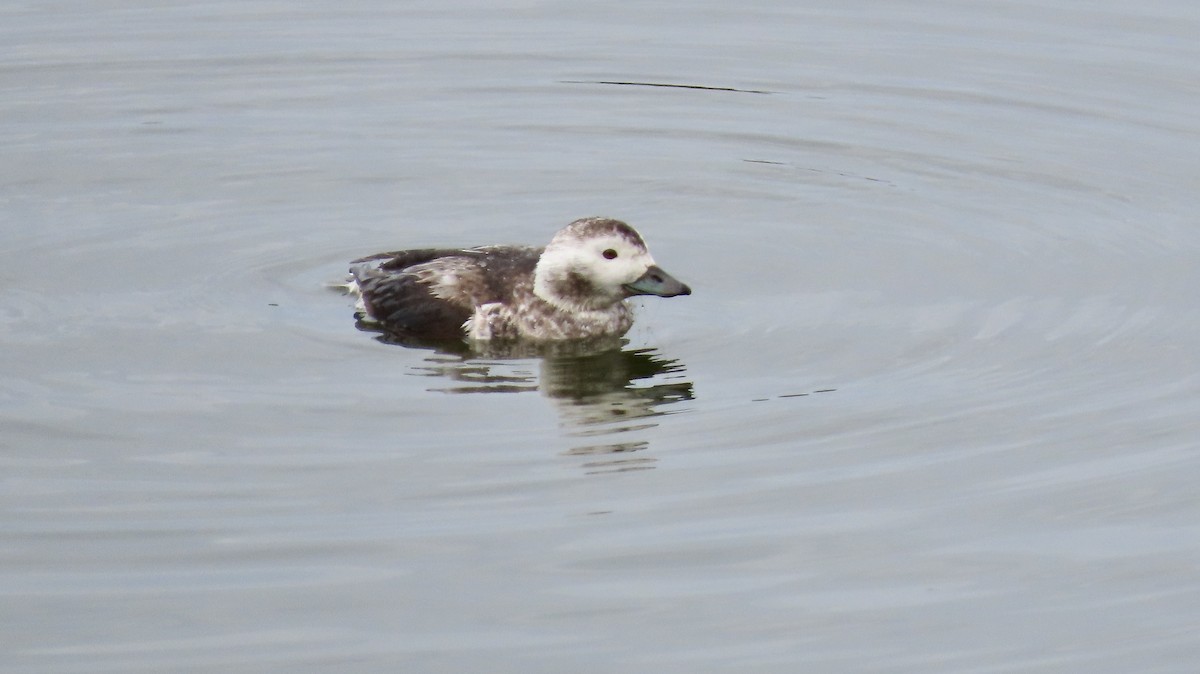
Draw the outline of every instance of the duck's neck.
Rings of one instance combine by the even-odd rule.
[[[585,312],[607,312],[622,304],[623,296],[613,297],[603,292],[584,276],[570,270],[543,269],[540,265],[535,272],[533,292],[538,298],[550,304],[561,311],[571,314]]]

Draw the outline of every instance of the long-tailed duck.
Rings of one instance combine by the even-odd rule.
[[[691,294],[690,288],[657,267],[641,236],[626,223],[608,218],[592,217],[577,220],[558,231],[546,247],[486,246],[463,249],[420,249],[376,254],[351,262],[349,290],[359,297],[357,309],[361,321],[378,324],[382,330],[417,339],[528,340],[541,342],[621,336],[633,325],[632,311],[624,300],[635,295],[677,296]]]

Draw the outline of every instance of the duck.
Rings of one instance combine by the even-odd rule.
[[[558,231],[545,247],[494,245],[457,249],[428,248],[379,253],[351,261],[347,290],[357,298],[356,317],[361,323],[404,338],[422,340],[509,341],[552,342],[620,337],[633,326],[633,311],[626,299],[637,296],[672,297],[691,294],[691,289],[658,266],[641,235],[625,222],[607,217],[588,217],[575,220]]]

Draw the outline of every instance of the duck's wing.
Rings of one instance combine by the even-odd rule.
[[[353,261],[351,268],[366,314],[389,330],[432,339],[457,339],[463,336],[463,325],[480,304],[504,301],[506,276],[523,272],[530,276],[538,255],[530,249],[503,247],[484,247],[467,249],[423,249],[379,254]]]

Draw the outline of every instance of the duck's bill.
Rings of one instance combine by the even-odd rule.
[[[671,297],[681,295],[691,295],[691,289],[664,271],[656,265],[652,265],[642,276],[633,282],[625,285],[627,292],[631,295],[654,295],[664,297]]]

